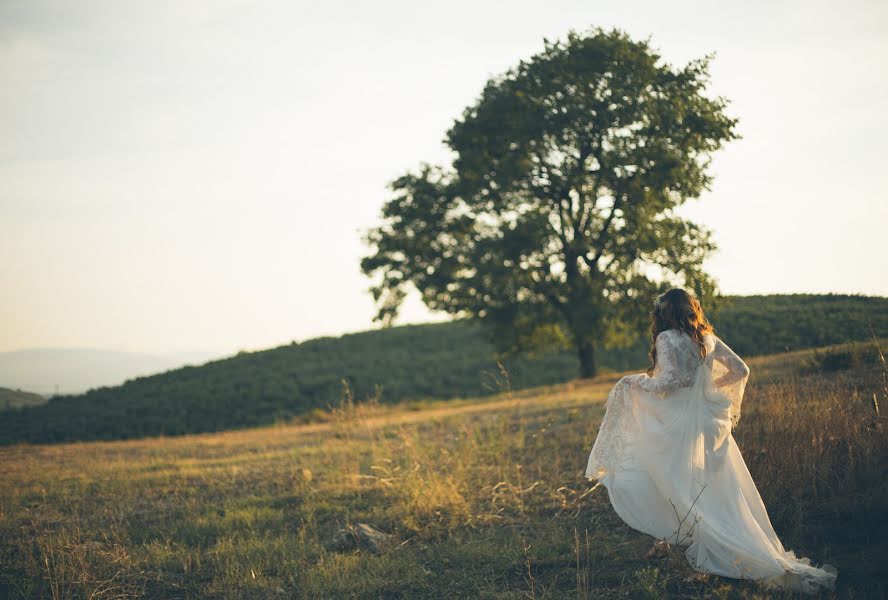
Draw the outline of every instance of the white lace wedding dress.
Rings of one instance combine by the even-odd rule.
[[[701,360],[699,348],[687,334],[672,328],[657,335],[657,364],[652,377],[644,373],[623,377],[610,392],[602,424],[589,457],[585,476],[605,484],[615,512],[632,528],[686,548],[687,559],[696,570],[734,578],[752,579],[806,593],[833,587],[837,571],[829,565],[819,568],[783,547],[772,526],[760,496],[730,431],[738,419],[749,368],[732,350],[714,335],[705,335],[706,357]]]

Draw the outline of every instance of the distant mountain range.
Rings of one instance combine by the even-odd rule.
[[[400,326],[308,340],[258,352],[242,352],[232,357],[129,380],[121,386],[97,388],[80,395],[61,395],[40,406],[5,411],[0,419],[0,444],[99,439],[115,439],[216,431],[286,421],[338,403],[346,381],[358,402],[379,391],[381,402],[479,396],[494,393],[507,386],[517,389],[566,381],[577,376],[577,360],[573,352],[557,351],[502,360],[509,377],[506,382],[489,339],[477,323],[463,319],[445,323]],[[760,355],[888,336],[888,298],[831,294],[827,295],[777,295],[728,297],[710,316],[720,336],[741,356]],[[643,369],[647,364],[648,334],[640,331],[636,342],[624,349],[601,349],[600,366],[614,370]]]
[[[98,387],[119,385],[132,378],[152,374],[187,365],[197,365],[218,357],[219,353],[196,352],[155,354],[93,349],[73,348],[63,349],[39,348],[0,352],[0,386],[39,394],[47,397],[57,394],[76,394]]]

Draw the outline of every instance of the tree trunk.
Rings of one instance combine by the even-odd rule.
[[[595,346],[593,342],[589,341],[585,341],[580,343],[577,348],[579,363],[579,368],[580,378],[584,379],[594,377],[597,373],[597,367],[595,353]]]

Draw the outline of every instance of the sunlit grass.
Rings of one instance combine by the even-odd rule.
[[[419,411],[352,397],[345,387],[340,406],[315,422],[225,433],[119,442],[0,448],[0,595],[29,598],[190,597],[250,598],[439,597],[505,598],[694,597],[770,597],[755,584],[716,578],[696,582],[680,554],[652,561],[643,558],[651,540],[625,526],[611,510],[604,488],[595,488],[581,476],[601,418],[605,396],[618,375],[511,393],[477,400],[425,403]],[[884,421],[875,416],[871,396],[888,399],[884,370],[879,365],[822,375],[810,370],[809,352],[750,360],[753,376],[736,437],[780,536],[790,549],[840,568],[839,597],[869,597],[888,593],[883,567],[887,558],[885,512],[888,502],[883,470],[888,454]],[[394,536],[391,549],[379,555],[360,550],[334,551],[327,545],[338,528],[361,521]]]

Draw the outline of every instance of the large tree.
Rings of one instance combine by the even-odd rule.
[[[710,55],[677,68],[663,62],[647,40],[635,41],[619,30],[594,29],[584,35],[571,31],[564,42],[544,40],[543,51],[488,82],[479,98],[446,133],[445,142],[455,155],[450,167],[422,164],[418,172],[409,172],[389,184],[394,196],[382,207],[383,224],[366,232],[363,240],[375,249],[361,261],[361,269],[376,280],[370,289],[379,308],[376,319],[391,324],[411,283],[430,309],[478,319],[486,325],[501,352],[527,351],[556,342],[576,350],[582,378],[596,375],[596,347],[618,345],[638,338],[653,294],[669,285],[687,285],[703,296],[714,292],[714,281],[702,270],[702,262],[715,248],[708,230],[677,215],[675,209],[711,186],[710,155],[736,135],[736,120],[724,115],[725,99],[705,96]]]

